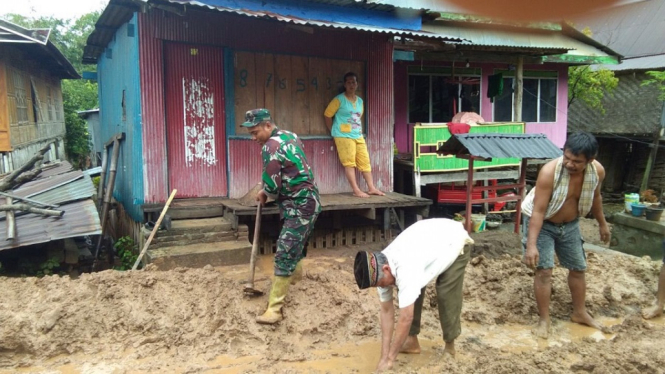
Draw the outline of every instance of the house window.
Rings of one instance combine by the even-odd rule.
[[[15,104],[16,108],[17,121],[20,125],[22,123],[26,123],[29,121],[28,112],[28,99],[26,96],[25,82],[22,74],[20,71],[12,69],[11,72],[11,80],[13,88]]]
[[[411,74],[409,78],[409,123],[422,122],[426,123],[449,122],[457,112],[471,112],[480,113],[480,75],[458,75],[454,76],[438,74]]]
[[[54,106],[55,104],[52,90],[50,86],[47,86],[47,100],[48,114],[49,122],[55,121],[54,120],[55,115],[54,110]]]
[[[523,79],[522,120],[525,122],[556,122],[557,100],[557,78],[556,73],[546,72],[534,72],[530,74],[545,75],[538,77],[528,76]],[[514,121],[513,101],[514,102],[514,77],[508,77],[504,79],[504,92],[494,100],[494,122]],[[525,77],[528,73],[529,72],[525,72]]]

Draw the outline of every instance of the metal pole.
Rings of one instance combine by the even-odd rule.
[[[527,169],[528,159],[524,158],[521,162],[520,169],[520,173],[519,182],[520,186],[518,190],[518,199],[516,204],[515,227],[514,232],[519,234],[519,229],[521,222],[521,205],[524,198],[526,179],[526,173]]]

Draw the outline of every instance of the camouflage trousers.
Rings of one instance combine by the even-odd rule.
[[[274,274],[277,276],[290,276],[301,259],[305,257],[307,242],[314,226],[315,222],[318,217],[318,213],[310,216],[300,216],[285,218],[283,221],[282,228],[277,242],[277,246],[274,263]]]

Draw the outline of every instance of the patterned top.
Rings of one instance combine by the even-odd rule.
[[[364,111],[363,104],[363,100],[357,96],[353,104],[343,93],[336,96],[329,104],[324,113],[327,118],[333,118],[333,123],[331,133],[332,137],[339,137],[357,139],[362,137],[362,128],[361,119]]]
[[[563,156],[558,159],[555,170],[552,195],[546,211],[544,219],[548,219],[554,216],[560,210],[564,203],[568,194],[568,189],[570,180],[570,176],[568,172],[563,166]],[[593,162],[586,166],[581,193],[578,205],[578,216],[585,217],[590,211],[593,203],[594,193],[599,181],[597,170]],[[534,187],[525,198],[522,204],[522,209],[523,213],[530,217],[533,213],[534,201],[536,187]]]
[[[307,161],[303,148],[303,144],[295,133],[277,128],[272,131],[271,137],[262,148],[262,156],[264,169],[262,177],[263,188],[267,195],[277,201],[283,218],[290,218],[303,216],[307,217],[321,212],[319,194],[312,171]]]

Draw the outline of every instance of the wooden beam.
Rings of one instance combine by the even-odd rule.
[[[376,218],[376,209],[374,208],[368,208],[366,209],[362,209],[354,210],[353,212],[358,215],[366,218],[371,220],[375,220]]]
[[[516,66],[515,82],[514,103],[514,116],[513,120],[516,122],[522,122],[522,113],[523,91],[523,79],[524,57],[519,55]]]
[[[645,191],[648,187],[652,172],[653,168],[657,155],[659,145],[660,137],[660,133],[657,133],[651,146],[652,147],[645,169],[640,188],[640,192]]]
[[[441,173],[419,175],[419,181],[420,185],[424,185],[436,183],[459,182],[466,181],[468,172]],[[500,171],[492,171],[474,172],[474,179],[478,180],[501,179],[519,179],[519,170]]]

